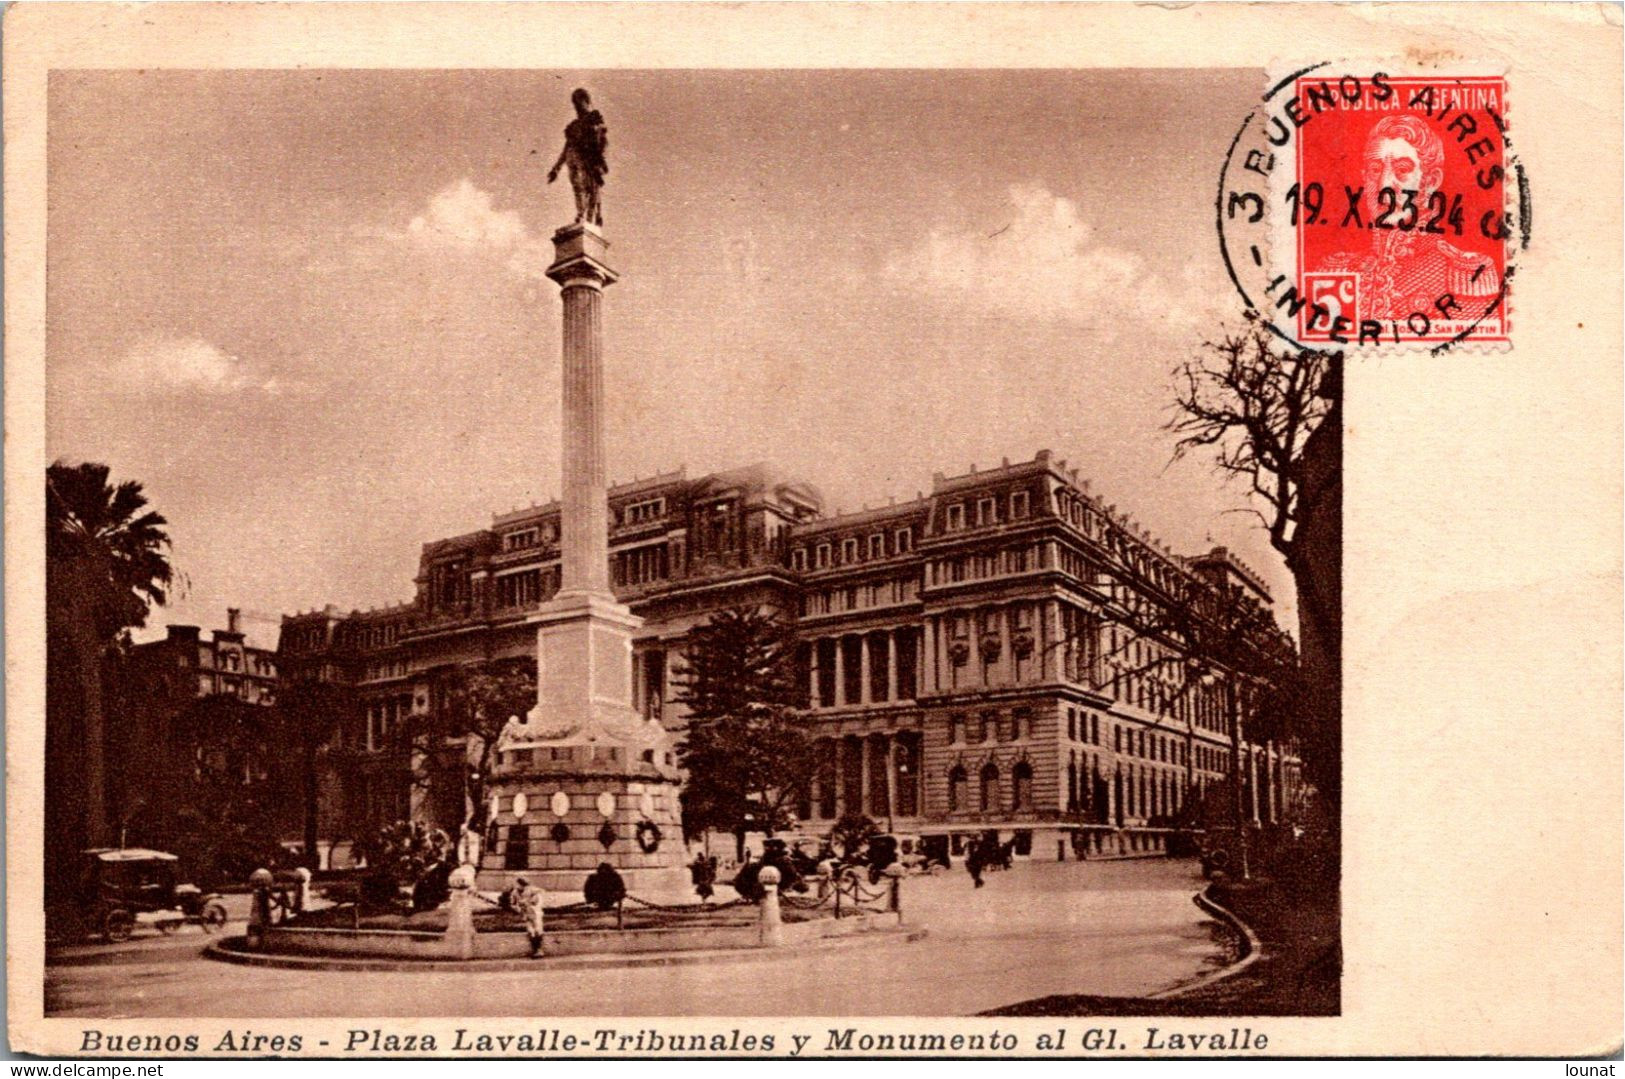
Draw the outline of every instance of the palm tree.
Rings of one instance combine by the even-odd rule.
[[[57,462],[49,467],[46,480],[47,609],[49,691],[47,713],[48,758],[54,764],[47,785],[49,800],[69,815],[67,835],[95,845],[109,841],[102,680],[107,652],[125,630],[145,625],[152,604],[164,604],[172,578],[165,518],[149,509],[140,482],[111,483],[107,464]],[[80,766],[79,775],[72,772],[75,756]]]

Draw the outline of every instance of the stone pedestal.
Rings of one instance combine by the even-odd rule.
[[[632,635],[642,622],[614,598],[608,584],[608,518],[603,439],[602,291],[619,277],[605,262],[609,245],[594,227],[577,223],[554,234],[556,257],[546,274],[561,286],[563,309],[563,483],[560,591],[531,618],[537,630],[538,700],[530,714],[504,732],[492,781],[494,839],[482,853],[479,878],[481,888],[504,888],[521,876],[551,892],[579,893],[587,875],[603,861],[618,869],[632,894],[658,893],[667,899],[687,885],[677,799],[678,776],[671,739],[659,722],[639,715],[632,702]]]

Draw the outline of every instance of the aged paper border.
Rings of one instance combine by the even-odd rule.
[[[1340,1018],[1252,1020],[1269,1034],[1268,1055],[1596,1054],[1618,1048],[1621,1035],[1621,42],[1619,9],[1605,6],[1382,5],[1132,7],[1124,5],[358,5],[18,5],[5,12],[7,850],[9,1016],[14,1050],[71,1053],[84,1021],[42,1018],[41,881],[37,864],[43,751],[43,400],[45,75],[53,68],[446,67],[1269,67],[1275,62],[1400,55],[1419,65],[1486,61],[1508,67],[1519,151],[1535,191],[1535,234],[1518,274],[1516,347],[1503,354],[1392,357],[1355,363],[1347,392],[1344,1013]],[[824,1032],[831,1024],[809,1019],[680,1020],[685,1031]],[[999,1020],[1030,1052],[1034,1033],[1055,1027],[1118,1026],[1133,1044],[1144,1022]],[[994,1020],[855,1020],[863,1030],[991,1030]],[[119,1031],[223,1030],[225,1021],[118,1021]],[[241,1022],[234,1024],[338,1037],[343,1021]],[[487,1020],[482,1030],[533,1031],[534,1020]],[[390,1028],[450,1030],[451,1023],[399,1019]],[[1229,1030],[1232,1020],[1184,1021],[1193,1030]],[[548,1025],[590,1030],[587,1018]]]

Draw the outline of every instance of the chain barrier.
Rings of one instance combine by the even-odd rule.
[[[718,903],[696,903],[677,905],[667,905],[655,903],[630,894],[624,898],[628,901],[649,909],[660,911],[686,913],[694,913],[727,909],[733,907],[748,905],[745,900],[739,899]]]

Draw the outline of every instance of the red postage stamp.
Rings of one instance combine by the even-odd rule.
[[[1342,80],[1315,72],[1292,81],[1295,106],[1285,110],[1289,117],[1314,117],[1295,131],[1295,172],[1280,209],[1291,229],[1297,295],[1305,302],[1294,312],[1296,337],[1302,342],[1346,342],[1368,346],[1506,342],[1510,332],[1508,253],[1513,240],[1507,205],[1506,85],[1504,77],[1377,76]]]

